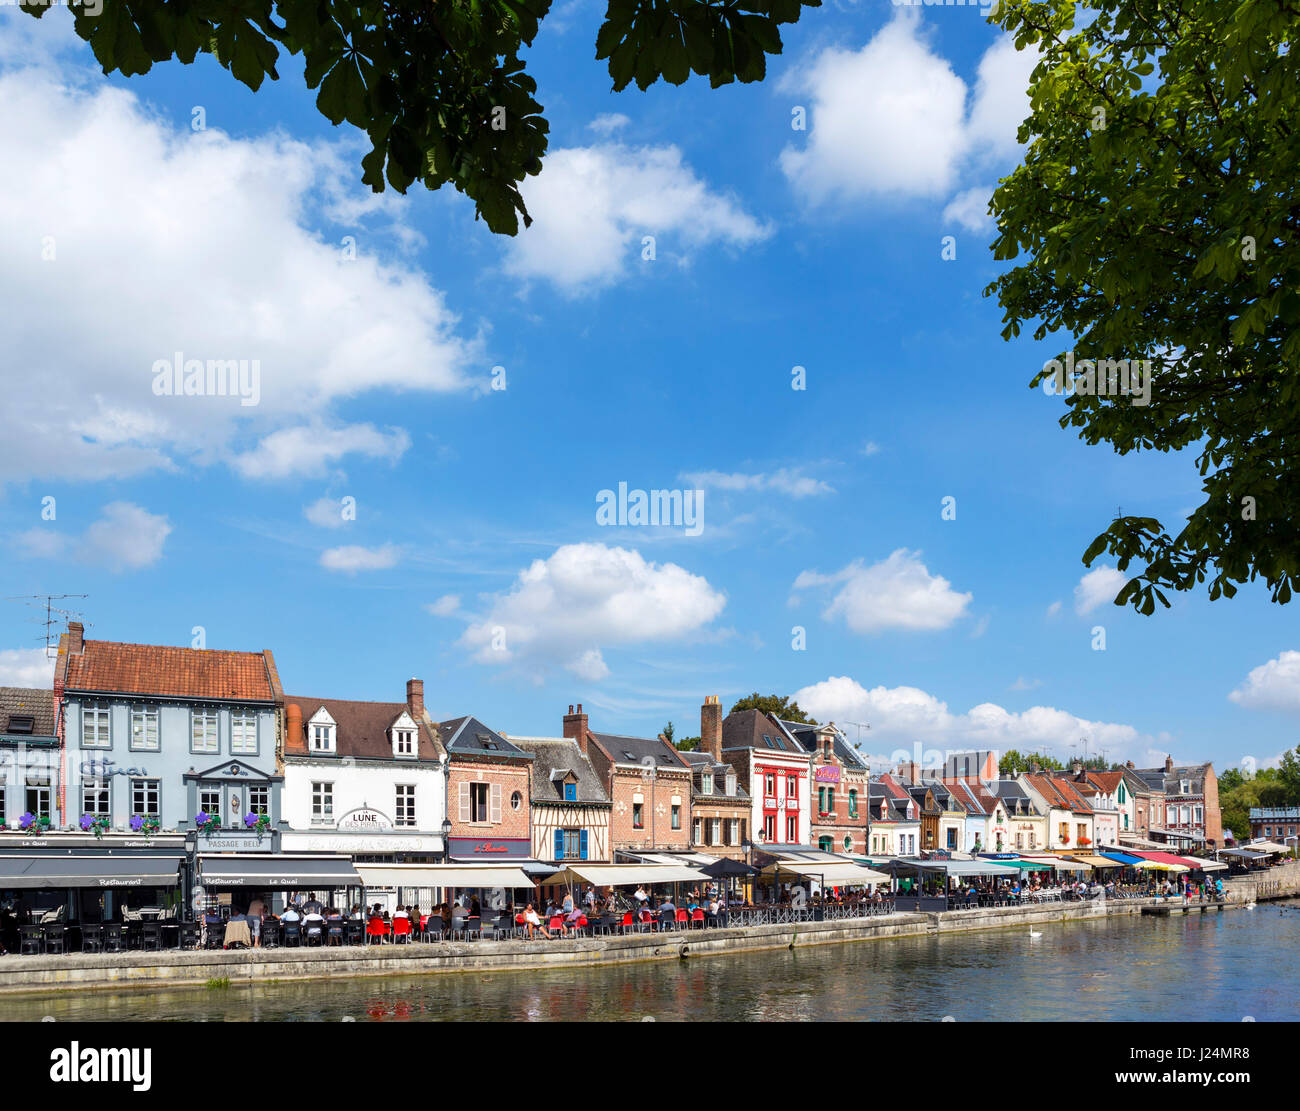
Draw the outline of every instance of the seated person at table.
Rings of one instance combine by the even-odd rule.
[[[471,897],[469,909],[470,916],[475,917],[481,917],[482,912],[480,900],[477,895]]]
[[[669,895],[665,894],[658,908],[660,914],[666,913],[676,914],[677,907],[673,904]]]
[[[719,910],[719,905],[716,897],[710,899],[707,909],[707,914],[712,917],[716,917]]]
[[[354,903],[349,913],[348,917],[352,920],[362,920],[363,917],[361,905]]]
[[[343,916],[339,908],[334,907],[329,910],[327,918],[332,922],[341,921],[343,920]]]
[[[282,922],[289,923],[296,923],[301,921],[302,917],[296,907],[291,904],[283,913],[281,917]]]
[[[540,919],[532,903],[528,903],[524,913],[524,921],[527,937],[532,938],[534,930],[538,930],[545,938],[550,939],[552,935],[541,923]]]
[[[457,930],[464,929],[467,913],[466,909],[462,906],[458,899],[452,909],[452,915],[453,927]]]
[[[394,919],[399,918],[410,918],[405,908],[399,905],[393,916]]]

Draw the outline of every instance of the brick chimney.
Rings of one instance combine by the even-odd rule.
[[[419,722],[423,715],[425,707],[424,698],[424,685],[422,679],[412,678],[407,681],[406,688],[406,700],[408,709],[412,718]]]
[[[919,768],[915,761],[910,761],[906,763],[900,763],[896,772],[896,777],[902,781],[914,786],[920,785],[919,772]]]
[[[295,703],[290,703],[286,709],[286,729],[285,748],[296,751],[304,742],[303,724],[301,707]]]
[[[1129,769],[1135,769],[1135,764],[1133,760],[1128,760],[1125,766]]]
[[[82,654],[84,650],[84,627],[82,622],[69,622],[68,629],[68,648],[69,654]]]
[[[569,712],[563,717],[563,736],[576,741],[582,754],[586,757],[587,751],[588,717],[583,711],[581,702],[575,709],[573,705],[569,705]]]
[[[715,695],[708,695],[701,708],[700,751],[707,753],[714,763],[722,763],[721,751],[722,741],[722,718],[719,697]]]
[[[1171,773],[1174,768],[1174,763],[1171,754],[1168,754],[1165,762],[1164,769],[1166,773]]]

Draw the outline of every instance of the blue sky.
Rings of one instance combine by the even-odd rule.
[[[971,7],[902,9],[880,0],[837,0],[805,15],[761,85],[708,90],[706,81],[613,94],[592,47],[601,12],[594,0],[571,0],[546,21],[529,61],[552,129],[544,173],[523,186],[537,224],[515,242],[491,236],[458,193],[371,196],[360,184],[361,137],[320,118],[292,60],[255,96],[206,59],[127,81],[102,78],[61,10],[40,20],[0,11],[0,145],[13,172],[1,183],[7,345],[0,516],[8,538],[0,594],[79,593],[92,638],[187,644],[200,626],[208,647],[274,650],[288,693],[398,700],[407,676],[421,675],[435,717],[473,713],[508,733],[557,734],[566,704],[583,701],[596,728],[654,734],[667,720],[694,734],[705,694],[793,693],[822,719],[869,723],[862,749],[882,759],[903,748],[1042,747],[1067,758],[1081,739],[1113,758],[1268,762],[1294,743],[1300,673],[1293,615],[1250,586],[1229,603],[1188,596],[1149,619],[1108,604],[1122,578],[1079,559],[1119,507],[1176,523],[1199,499],[1191,457],[1118,457],[1057,427],[1061,404],[1026,384],[1068,341],[1001,340],[984,201],[1015,161],[1028,64]],[[258,400],[155,395],[154,363],[182,357],[258,360]],[[597,496],[622,482],[634,489],[704,490],[702,528],[597,525]],[[0,606],[0,682],[33,682],[45,674],[30,610]]]

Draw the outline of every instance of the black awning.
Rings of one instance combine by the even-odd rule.
[[[120,887],[177,886],[181,860],[180,856],[51,856],[0,856],[0,889],[116,888]]]
[[[272,891],[362,886],[362,881],[348,856],[319,856],[315,857],[230,855],[200,854],[199,861],[201,884],[210,888],[256,887]]]

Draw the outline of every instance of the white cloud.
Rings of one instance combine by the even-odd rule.
[[[1062,607],[1062,602],[1058,600],[1053,602],[1047,607],[1046,614],[1047,618],[1053,618],[1058,615]]]
[[[1132,758],[1142,766],[1151,766],[1151,752],[1169,751],[1168,735],[1145,735],[1129,724],[1088,720],[1055,707],[1035,706],[1017,714],[993,703],[982,703],[959,715],[950,711],[947,704],[922,689],[906,686],[888,688],[881,686],[868,690],[848,676],[837,676],[797,690],[793,696],[800,706],[819,720],[870,722],[872,744],[879,747],[894,745],[912,752],[917,744],[927,756],[920,762],[931,765],[933,753],[972,748],[1002,750],[1054,749],[1059,758],[1068,758],[1080,736],[1087,736],[1094,749],[1105,746],[1109,760]]]
[[[244,477],[256,479],[275,479],[299,476],[318,476],[327,472],[328,468],[350,454],[396,462],[410,446],[410,436],[402,429],[379,430],[369,423],[338,427],[300,426],[281,429],[268,435],[252,450],[233,458],[233,465]]]
[[[978,66],[973,89],[926,43],[920,18],[913,10],[901,9],[861,50],[828,47],[782,78],[779,88],[810,101],[810,124],[803,146],[786,146],[780,157],[780,165],[797,192],[814,205],[830,200],[945,196],[967,170],[1016,152],[1015,129],[1028,112],[1028,79],[1037,55],[1015,50],[1011,36],[1003,36],[985,52]],[[953,215],[971,216],[972,199],[964,192]]]
[[[899,548],[885,560],[867,567],[859,559],[832,575],[821,575],[812,571],[803,571],[794,582],[794,590],[843,584],[822,615],[827,621],[842,615],[850,630],[860,633],[872,633],[893,628],[912,630],[936,630],[946,628],[963,615],[974,595],[954,591],[946,578],[931,574],[920,559],[920,553]]]
[[[643,236],[654,236],[659,264],[672,258],[686,262],[693,251],[718,242],[742,248],[766,238],[772,231],[747,214],[734,198],[712,191],[685,162],[677,146],[635,147],[606,143],[588,147],[562,148],[548,152],[542,174],[528,182],[525,199],[535,222],[507,244],[505,271],[522,279],[546,279],[572,297],[616,282],[641,255]]]
[[[1246,678],[1228,697],[1243,708],[1300,712],[1300,651],[1286,650],[1267,662],[1251,670]]]
[[[606,113],[599,115],[588,124],[588,128],[603,137],[607,137],[629,125],[631,121],[627,115],[620,113]]]
[[[285,424],[336,424],[335,404],[376,390],[437,392],[470,389],[470,374],[485,364],[479,340],[460,336],[458,319],[423,274],[393,260],[382,231],[353,221],[407,211],[395,197],[373,200],[358,180],[355,143],[303,143],[278,133],[258,138],[233,138],[212,125],[199,133],[163,120],[130,89],[117,88],[92,71],[58,66],[0,72],[0,143],[7,171],[0,177],[0,302],[6,306],[6,365],[12,367],[0,420],[0,482],[27,478],[92,480],[238,456],[246,473],[259,474],[275,444],[241,455],[245,445]],[[237,396],[157,396],[153,365],[178,353],[185,359],[258,361],[260,403],[244,406]],[[352,262],[316,229],[344,215],[361,242]],[[366,435],[348,442],[336,428],[336,446],[365,451]]]
[[[875,441],[867,441],[861,449],[861,454],[868,457],[878,454],[882,449]]]
[[[1008,690],[1016,692],[1033,690],[1041,686],[1043,682],[1040,678],[1029,679],[1019,676],[1016,681],[1011,684]]]
[[[723,610],[726,597],[703,578],[675,564],[648,562],[635,550],[590,543],[563,545],[547,559],[538,559],[520,573],[509,591],[490,597],[485,615],[468,626],[460,640],[478,662],[493,664],[515,663],[540,675],[557,664],[591,681],[609,674],[601,649],[612,646],[678,640],[703,628]]]
[[[17,536],[19,545],[28,557],[44,559],[73,559],[84,564],[106,567],[112,571],[137,570],[150,566],[161,558],[166,539],[173,530],[166,516],[153,514],[132,503],[119,501],[106,505],[98,518],[78,537],[45,528],[32,529]]]
[[[1105,604],[1113,603],[1117,594],[1128,580],[1128,576],[1108,565],[1103,565],[1083,575],[1074,590],[1075,608],[1077,615],[1085,615]]]
[[[975,233],[987,232],[993,229],[995,225],[987,209],[989,199],[993,190],[991,186],[977,186],[956,195],[943,210],[942,218],[945,223],[955,223],[966,230]]]
[[[427,604],[425,608],[431,615],[442,617],[452,616],[459,610],[461,601],[459,594],[450,593],[441,596],[435,602]]]
[[[383,570],[395,566],[398,561],[400,553],[398,548],[390,543],[377,548],[368,548],[357,545],[341,546],[325,550],[320,557],[320,566],[328,570],[352,574],[361,571]]]
[[[790,496],[796,499],[835,493],[834,489],[824,481],[803,475],[796,469],[783,468],[773,473],[729,473],[713,471],[683,473],[679,478],[697,487],[739,492],[750,491],[772,491]]]
[[[44,647],[0,650],[0,686],[36,688],[51,688],[56,660],[47,657]]]
[[[581,654],[578,658],[565,666],[568,670],[582,679],[593,682],[606,678],[611,673],[599,649],[589,649]]]
[[[303,508],[303,514],[306,519],[317,526],[331,529],[341,527],[349,521],[344,516],[343,499],[324,496]]]
[[[1010,158],[1018,151],[1017,130],[1029,113],[1030,107],[1027,95],[1032,71],[1039,59],[1036,49],[1016,50],[1013,37],[1004,33],[983,55],[978,66],[973,102],[967,125],[967,139],[972,146],[986,151],[993,157]]]

